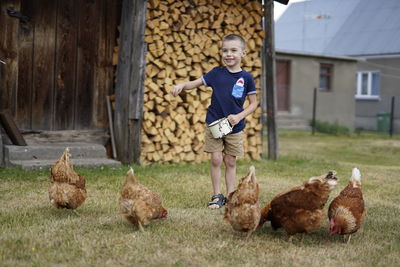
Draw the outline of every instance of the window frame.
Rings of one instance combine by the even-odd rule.
[[[334,64],[330,63],[320,63],[319,72],[319,91],[322,92],[332,92],[333,90],[333,80]],[[328,84],[326,89],[320,87],[322,77],[327,77],[328,79]],[[326,74],[322,74],[321,71],[322,68],[326,68],[328,69],[328,73]]]
[[[377,70],[367,70],[363,71],[357,71],[356,75],[356,91],[355,98],[358,99],[374,100],[378,100],[380,99],[381,89],[381,71]],[[379,75],[379,95],[372,95],[372,78],[374,73],[378,73]],[[362,88],[362,76],[363,74],[367,74],[367,95],[365,95],[361,94]]]

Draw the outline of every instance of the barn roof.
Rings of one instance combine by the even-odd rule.
[[[276,49],[336,55],[357,56],[377,55],[396,54],[400,54],[400,9],[400,0],[310,0],[304,2],[294,3],[290,5],[286,11],[276,23],[275,29],[276,33]]]

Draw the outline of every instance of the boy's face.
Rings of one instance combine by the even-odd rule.
[[[222,58],[227,67],[233,69],[231,68],[239,67],[242,59],[246,54],[246,52],[242,45],[241,41],[239,40],[228,40],[223,42],[222,47]]]

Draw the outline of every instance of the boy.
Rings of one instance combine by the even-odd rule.
[[[217,120],[226,117],[233,127],[233,132],[220,139],[214,139],[207,126],[205,132],[205,152],[211,153],[211,176],[214,194],[207,206],[212,209],[219,209],[225,204],[226,200],[225,196],[221,192],[220,184],[221,176],[221,166],[223,161],[226,168],[225,173],[225,177],[227,196],[234,191],[236,172],[236,156],[243,156],[243,130],[245,126],[244,118],[255,110],[257,106],[256,91],[254,80],[251,74],[241,69],[241,60],[246,54],[246,45],[244,40],[240,35],[231,34],[226,36],[222,40],[222,45],[221,54],[225,67],[216,67],[202,77],[195,80],[182,83],[175,86],[171,92],[173,96],[177,96],[183,89],[188,90],[204,85],[212,87],[212,91],[211,103],[207,110],[206,121],[208,125]],[[243,110],[243,106],[246,96],[248,96],[250,105]]]

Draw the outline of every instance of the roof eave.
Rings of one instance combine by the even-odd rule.
[[[360,55],[351,55],[351,57],[355,57],[359,59],[367,59],[390,58],[400,58],[400,51],[399,53],[395,53],[379,54]]]
[[[323,58],[332,59],[337,59],[349,61],[357,61],[361,60],[357,57],[347,56],[343,56],[324,54],[313,53],[297,51],[284,50],[276,49],[276,53],[284,54],[288,54],[302,56],[310,56]]]

